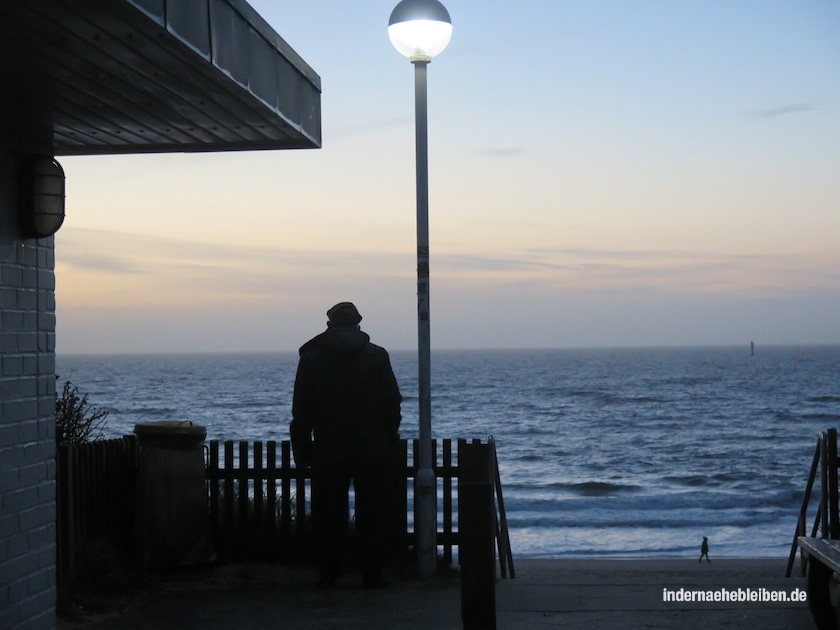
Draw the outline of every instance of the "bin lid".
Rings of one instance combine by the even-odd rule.
[[[139,423],[135,425],[134,432],[141,444],[154,444],[162,446],[175,446],[196,445],[202,443],[206,437],[206,426],[195,424],[190,421],[165,420],[145,423]]]

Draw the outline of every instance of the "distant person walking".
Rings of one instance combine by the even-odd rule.
[[[709,550],[708,539],[704,535],[703,540],[701,547],[701,555],[697,562],[702,562],[704,555],[710,564],[709,554]]]
[[[352,480],[355,491],[355,522],[362,567],[363,583],[367,588],[384,585],[382,565],[387,532],[389,484],[390,457],[399,438],[398,430],[401,420],[401,394],[386,350],[370,342],[370,336],[360,330],[361,315],[351,302],[341,302],[328,311],[327,330],[310,340],[301,347],[295,384],[290,432],[296,465],[304,467],[312,465],[312,519],[319,559],[320,587],[332,587],[341,572],[348,524],[348,490]]]

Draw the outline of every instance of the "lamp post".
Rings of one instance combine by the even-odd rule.
[[[437,553],[436,482],[432,463],[429,286],[428,170],[427,109],[427,67],[433,57],[443,51],[451,39],[452,25],[448,10],[437,0],[401,0],[391,13],[388,30],[389,37],[396,50],[409,58],[415,69],[416,194],[417,202],[417,289],[419,400],[419,458],[414,489],[414,511],[415,544],[419,575],[429,577],[434,573]]]

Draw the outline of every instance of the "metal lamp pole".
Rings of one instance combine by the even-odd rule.
[[[415,70],[416,193],[417,215],[417,282],[419,421],[419,459],[415,482],[415,531],[419,573],[425,577],[432,575],[435,568],[437,547],[436,542],[437,519],[436,512],[436,481],[433,470],[431,423],[431,373],[430,340],[428,184],[427,72],[428,60],[412,60]]]
[[[388,30],[390,39],[397,50],[409,58],[414,66],[415,80],[416,191],[417,217],[417,274],[419,449],[414,489],[414,524],[418,571],[422,577],[429,577],[434,573],[437,555],[436,481],[433,468],[431,421],[431,370],[430,347],[429,270],[427,73],[427,67],[432,58],[446,47],[450,40],[452,29],[451,20],[447,10],[438,0],[401,0],[394,9],[390,17]]]

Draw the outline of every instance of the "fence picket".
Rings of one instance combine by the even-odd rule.
[[[223,512],[223,521],[229,533],[233,528],[234,500],[234,480],[232,476],[224,476],[224,483]],[[226,468],[233,468],[233,441],[225,441],[224,446],[224,464]]]
[[[264,522],[264,503],[263,482],[267,482],[267,477],[263,471],[263,443],[258,441],[253,443],[253,466],[254,470],[253,489],[254,514],[253,523],[255,527],[259,528]]]
[[[300,535],[305,535],[307,530],[306,523],[306,478],[304,469],[295,467],[295,503],[296,507],[295,528]]]
[[[218,479],[208,477],[207,482],[208,487],[211,534],[214,539],[217,539],[219,532],[219,519],[220,513],[219,504],[220,498],[219,483]],[[214,440],[210,444],[209,449],[208,470],[219,470],[219,442]]]
[[[239,441],[239,465],[237,478],[238,480],[238,520],[237,537],[241,545],[244,545],[249,533],[249,487],[248,464],[248,442],[244,441]]]
[[[442,497],[443,499],[443,534],[442,538],[443,546],[443,556],[446,563],[451,564],[453,560],[453,521],[452,488],[453,472],[451,440],[443,440],[443,456],[442,465],[439,473],[443,483]]]
[[[291,452],[289,440],[281,442],[281,527],[281,531],[284,536],[287,536],[291,530],[291,478],[290,474],[291,466]]]
[[[264,518],[264,523],[269,537],[273,538],[276,534],[276,493],[277,489],[276,482],[277,475],[276,468],[276,441],[269,441],[267,444],[266,457],[266,502]]]

